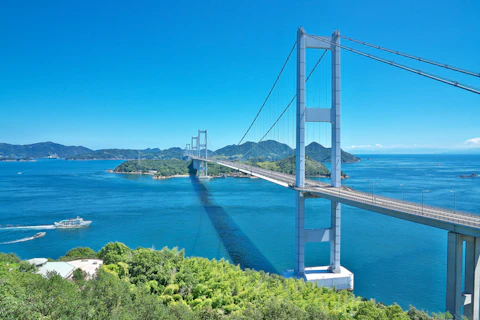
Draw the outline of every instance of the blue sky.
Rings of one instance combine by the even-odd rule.
[[[116,1],[33,1],[1,2],[0,7],[0,106],[0,142],[20,144],[49,141],[70,145],[83,145],[94,149],[114,147],[133,148],[184,146],[197,129],[207,129],[214,148],[238,142],[263,102],[296,37],[296,30],[301,24],[310,34],[329,35],[336,29],[347,36],[471,70],[480,72],[480,1],[457,1]],[[343,51],[342,56],[342,147],[353,152],[416,152],[480,147],[480,96],[461,90]],[[263,129],[290,96],[294,81],[292,68],[274,96],[271,113],[248,138],[259,138]],[[316,81],[312,77],[309,101],[317,107],[328,88],[320,81],[327,76],[328,59],[315,73]],[[480,79],[425,66],[423,70],[480,87]],[[343,40],[343,44],[385,57],[389,55],[363,48]],[[391,56],[395,61],[418,67],[414,62]],[[325,130],[321,127],[310,129],[314,137]],[[309,58],[319,54],[308,51]]]

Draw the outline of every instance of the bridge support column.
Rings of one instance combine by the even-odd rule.
[[[304,277],[305,273],[305,231],[304,227],[305,209],[305,198],[303,193],[299,191],[296,191],[296,213],[295,236],[295,261],[294,274],[300,277]]]
[[[446,310],[452,314],[455,319],[462,319],[462,306],[463,308],[463,315],[469,319],[479,320],[480,315],[480,239],[452,232],[448,232],[447,259],[447,276],[446,299]],[[465,257],[463,247],[465,241]]]
[[[341,204],[337,202],[331,201],[331,217],[330,238],[329,243],[330,241],[330,265],[329,270],[334,273],[341,273],[340,258],[340,248],[341,230],[340,225],[341,227]]]

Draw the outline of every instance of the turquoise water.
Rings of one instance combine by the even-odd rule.
[[[120,241],[135,249],[139,246],[161,248],[165,246],[184,248],[187,255],[229,260],[245,267],[280,273],[284,269],[292,268],[294,259],[294,192],[258,179],[238,179],[230,178],[199,182],[186,177],[155,182],[148,176],[122,175],[107,173],[107,169],[116,167],[122,161],[82,161],[40,160],[36,162],[10,163],[0,162],[0,252],[16,252],[21,258],[46,257],[57,258],[73,247],[88,246],[97,250],[110,241]],[[355,294],[390,304],[397,301],[404,309],[410,304],[429,311],[443,311],[445,298],[446,249],[447,232],[346,206],[342,208],[342,265],[355,273]],[[361,190],[370,191],[373,181],[375,194],[403,198],[401,184],[405,185],[405,200],[421,202],[422,190],[430,190],[423,196],[426,204],[454,208],[454,198],[451,190],[455,190],[457,209],[480,214],[480,179],[459,179],[458,175],[480,171],[480,155],[369,155],[358,163],[344,165],[342,169],[352,177],[343,183]],[[326,227],[329,223],[329,202],[318,199],[308,199],[306,223],[308,227]],[[310,266],[328,264],[328,243],[306,245],[306,264]],[[90,228],[74,230],[62,230],[50,229],[53,222],[78,215],[93,222]],[[46,231],[46,237],[33,240],[27,240],[40,230]]]

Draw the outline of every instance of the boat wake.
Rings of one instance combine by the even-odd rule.
[[[40,225],[38,226],[20,226],[4,227],[0,227],[0,230],[43,230],[54,229],[56,228],[55,225]]]
[[[4,242],[0,243],[1,245],[10,244],[21,242],[30,241],[28,240],[33,240],[36,238],[32,237],[27,237],[25,238],[24,238],[12,241]]]

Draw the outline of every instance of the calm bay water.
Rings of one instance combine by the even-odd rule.
[[[0,251],[17,253],[21,258],[48,257],[57,258],[70,249],[79,246],[88,246],[97,250],[110,241],[121,241],[133,249],[139,246],[161,248],[165,246],[184,248],[186,255],[220,259],[225,258],[244,267],[278,273],[293,267],[294,255],[294,195],[292,191],[258,179],[220,179],[199,182],[186,177],[156,182],[148,176],[122,175],[107,173],[107,169],[115,167],[123,161],[82,161],[40,160],[36,162],[12,163],[0,162]],[[346,206],[342,206],[342,265],[355,273],[355,294],[390,304],[396,301],[405,309],[410,303],[418,308],[436,312],[444,310],[447,235],[444,231]],[[352,177],[343,183],[354,188],[369,192],[373,183],[375,194],[403,198],[401,183],[405,186],[405,199],[418,202],[422,201],[422,190],[430,190],[423,195],[426,204],[453,208],[455,191],[457,209],[480,214],[480,179],[459,179],[458,175],[480,171],[480,155],[368,155],[359,163],[343,165],[342,169]],[[327,227],[329,223],[329,202],[309,199],[307,203],[306,227]],[[328,264],[328,243],[306,245],[306,264],[310,266]],[[93,222],[90,228],[75,230],[63,230],[49,229],[53,222],[78,215]],[[31,237],[41,229],[47,232],[45,237],[33,240],[7,243]]]

